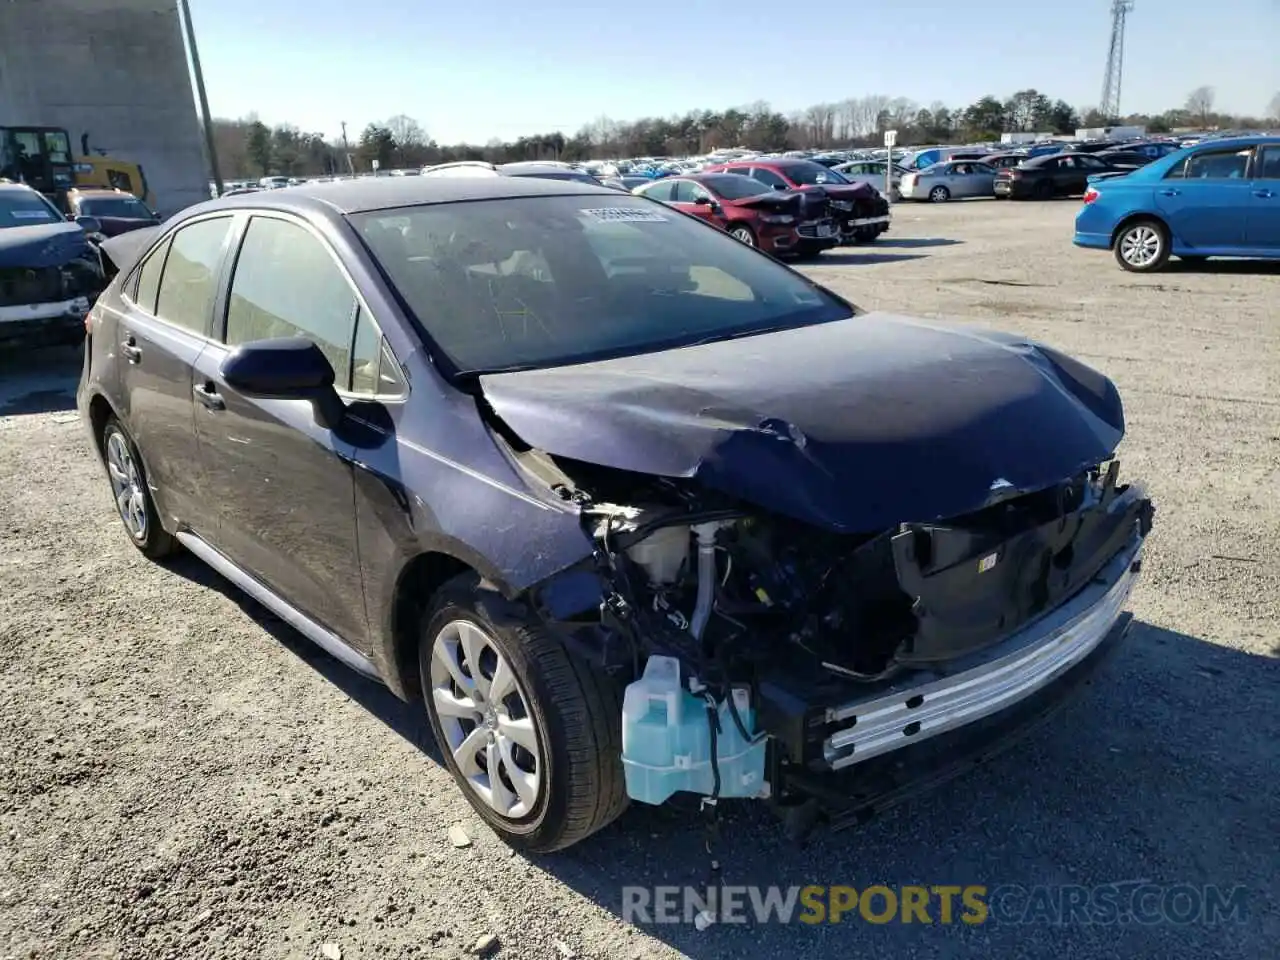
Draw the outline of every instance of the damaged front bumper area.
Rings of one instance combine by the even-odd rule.
[[[35,346],[77,341],[83,337],[85,316],[105,285],[105,278],[95,258],[76,258],[61,266],[23,267],[0,267],[0,345]]]
[[[836,770],[906,747],[1000,712],[1033,695],[1087,659],[1108,636],[1119,618],[1140,570],[1143,539],[1136,531],[1125,547],[1078,595],[994,647],[982,650],[965,661],[949,663],[946,676],[913,676],[889,689],[826,709],[823,719],[827,734],[822,742],[820,766]]]
[[[1110,461],[1050,488],[1024,493],[994,488],[991,503],[974,513],[943,522],[905,523],[879,534],[841,535],[772,517],[692,503],[689,510],[584,503],[584,520],[595,525],[597,577],[604,591],[598,620],[588,614],[586,595],[568,611],[605,652],[605,664],[625,685],[622,758],[632,799],[660,804],[679,791],[719,798],[764,798],[785,809],[836,793],[868,763],[957,731],[976,732],[984,720],[1052,700],[1051,691],[1123,634],[1123,609],[1137,576],[1155,510],[1139,484],[1119,485],[1117,461]]]

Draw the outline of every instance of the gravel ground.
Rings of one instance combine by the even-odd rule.
[[[987,767],[861,829],[794,847],[756,806],[728,810],[722,861],[729,884],[1101,884],[1125,881],[1247,887],[1244,917],[1222,924],[869,924],[855,917],[839,925],[631,926],[621,920],[622,885],[705,883],[700,830],[683,814],[635,809],[598,837],[554,858],[517,857],[478,824],[439,761],[421,714],[343,669],[189,557],[164,568],[147,563],[125,541],[70,401],[79,359],[67,353],[0,358],[0,666],[0,957],[144,958],[449,957],[465,955],[483,934],[498,936],[498,957],[709,958],[900,956],[1241,958],[1273,955],[1280,933],[1277,887],[1280,651],[1280,269],[1228,262],[1134,278],[1103,255],[1069,246],[1074,204],[975,203],[896,207],[894,231],[872,248],[833,254],[806,270],[866,307],[995,324],[1042,338],[1111,374],[1128,404],[1124,475],[1145,477],[1159,508],[1143,580],[1131,602],[1139,624],[1126,648],[1055,724]],[[447,836],[459,824],[474,840],[458,849]]]

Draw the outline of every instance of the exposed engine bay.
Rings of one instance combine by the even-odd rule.
[[[817,769],[822,767],[820,726],[835,704],[886,689],[918,670],[935,676],[997,644],[1079,592],[1129,543],[1149,531],[1153,510],[1139,489],[1118,483],[1119,462],[1113,460],[1045,489],[1027,493],[995,488],[988,506],[945,522],[909,523],[866,535],[833,533],[796,520],[696,494],[677,480],[622,474],[618,471],[546,458],[543,472],[559,495],[580,505],[583,524],[597,545],[594,570],[576,572],[593,580],[575,604],[559,591],[574,575],[556,579],[543,591],[543,615],[601,640],[606,664],[625,678],[641,678],[648,657],[678,660],[686,689],[714,706],[727,703],[739,745],[770,737],[775,761]],[[756,723],[746,723],[733,707],[735,691],[749,690]],[[584,604],[592,594],[603,599],[595,609]]]

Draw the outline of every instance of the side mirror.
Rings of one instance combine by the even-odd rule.
[[[780,191],[784,191],[790,188],[784,183],[778,183],[774,185],[774,189]]]
[[[700,195],[693,201],[695,205],[702,206],[715,206],[714,202],[711,197],[704,195]]]
[[[101,233],[103,228],[101,222],[97,218],[89,216],[76,216],[73,221],[86,233]]]
[[[345,408],[334,387],[335,373],[328,359],[316,344],[302,336],[254,341],[240,345],[221,364],[220,373],[227,385],[247,396],[265,398],[308,400],[313,406],[317,423],[328,429],[334,429],[343,419]]]

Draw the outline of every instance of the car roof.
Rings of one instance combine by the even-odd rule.
[[[272,209],[298,212],[351,214],[398,207],[471,201],[543,196],[599,195],[617,198],[618,191],[609,188],[578,182],[529,177],[460,176],[456,177],[381,177],[325,183],[306,183],[275,190],[223,197],[200,204],[186,212],[192,214],[241,208]]]

